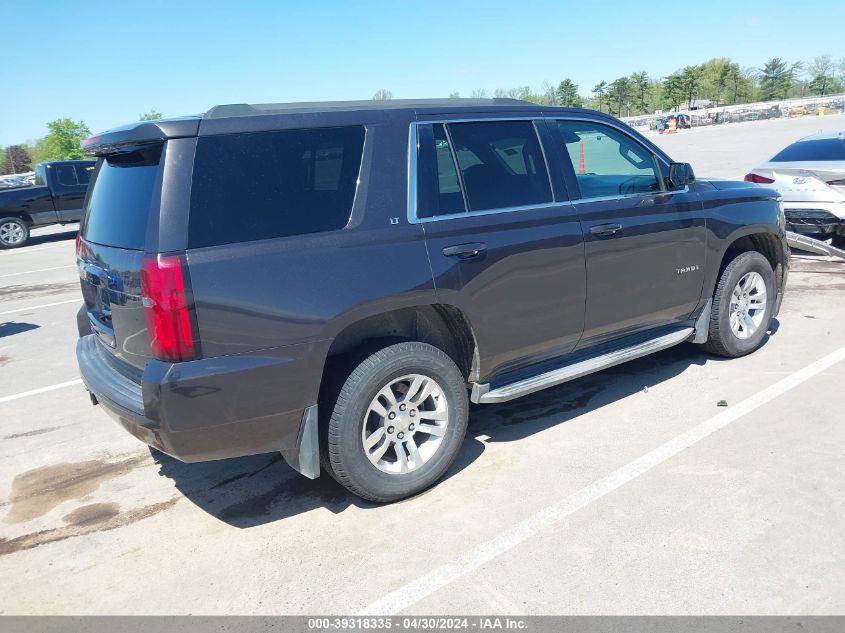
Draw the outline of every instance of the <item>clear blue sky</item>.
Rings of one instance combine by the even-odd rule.
[[[730,56],[742,66],[758,67],[775,55],[794,62],[830,52],[836,60],[845,57],[845,2],[797,2],[793,0],[669,2],[483,0],[359,2],[333,0],[216,2],[187,0],[103,1],[5,0],[0,15],[0,147],[44,135],[46,122],[62,116],[85,121],[94,132],[135,120],[153,107],[168,116],[198,113],[220,103],[366,99],[380,88],[388,88],[396,98],[443,97],[456,90],[466,97],[476,88],[532,86],[570,76],[587,95],[594,84],[642,69],[659,78],[678,68],[716,56]],[[674,7],[664,18],[659,6]]]

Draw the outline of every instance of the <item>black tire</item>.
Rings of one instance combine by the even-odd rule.
[[[773,270],[768,260],[758,252],[748,251],[738,255],[725,267],[720,276],[713,295],[710,318],[708,341],[701,346],[707,351],[723,357],[734,358],[744,356],[758,349],[766,336],[776,298],[776,288]],[[730,324],[730,312],[731,294],[741,279],[749,272],[756,272],[760,274],[765,284],[767,300],[761,324],[755,332],[747,338],[739,338],[732,330]]]
[[[355,367],[344,381],[333,404],[325,403],[332,408],[325,435],[325,459],[334,478],[351,492],[367,500],[378,502],[393,502],[416,494],[435,484],[444,474],[457,457],[466,432],[468,413],[468,400],[465,379],[456,365],[444,352],[428,344],[417,342],[401,342],[384,348],[372,354]],[[429,459],[409,472],[400,474],[383,472],[367,457],[362,442],[362,433],[371,402],[384,387],[408,374],[419,374],[432,379],[439,385],[446,400],[448,423],[441,443]]]
[[[4,237],[5,231],[0,236],[0,249],[5,249],[18,248],[25,245],[28,241],[30,236],[30,232],[28,224],[19,218],[11,217],[4,218],[0,218],[0,230],[4,230],[8,225],[15,224],[22,233],[22,237],[20,240],[13,243],[7,241]]]

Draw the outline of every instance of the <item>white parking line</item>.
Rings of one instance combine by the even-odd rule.
[[[361,610],[359,615],[393,615],[417,603],[453,582],[554,525],[565,518],[649,471],[693,445],[845,359],[844,346],[741,402],[670,440],[652,451],[577,492],[541,510],[492,539],[478,545],[457,558],[454,562],[446,564],[382,597]]]
[[[71,268],[75,268],[75,265],[65,265],[67,266],[62,266],[26,271],[18,272],[1,275],[0,274],[0,278],[4,278],[14,276],[44,272],[63,269]]]
[[[72,386],[82,384],[81,378],[69,381],[20,393],[2,397],[0,397],[0,404],[31,396]]]
[[[82,298],[79,297],[74,299],[63,301],[20,308],[3,312],[0,312],[0,316],[11,314],[15,314],[29,311],[44,308],[73,303],[82,303]]]

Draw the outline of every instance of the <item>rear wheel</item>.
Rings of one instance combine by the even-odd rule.
[[[768,328],[776,295],[774,275],[769,261],[758,252],[750,251],[737,255],[725,268],[720,276],[713,298],[709,326],[709,340],[703,346],[708,352],[727,357],[739,357],[755,351],[761,344]]]
[[[18,218],[4,218],[0,220],[0,248],[7,249],[21,247],[29,240],[29,227],[24,221]]]
[[[326,449],[328,466],[336,480],[356,495],[375,502],[395,501],[423,491],[439,480],[457,456],[466,431],[468,412],[468,401],[464,378],[454,362],[442,351],[430,345],[417,342],[403,342],[386,347],[365,359],[347,377],[336,400],[327,426]]]

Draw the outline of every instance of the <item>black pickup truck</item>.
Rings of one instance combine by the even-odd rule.
[[[56,224],[65,224],[79,221],[88,184],[96,162],[89,160],[70,160],[41,163],[36,166],[35,175],[35,184],[32,186],[0,191],[0,248],[4,249],[20,247],[27,243],[32,228]]]

